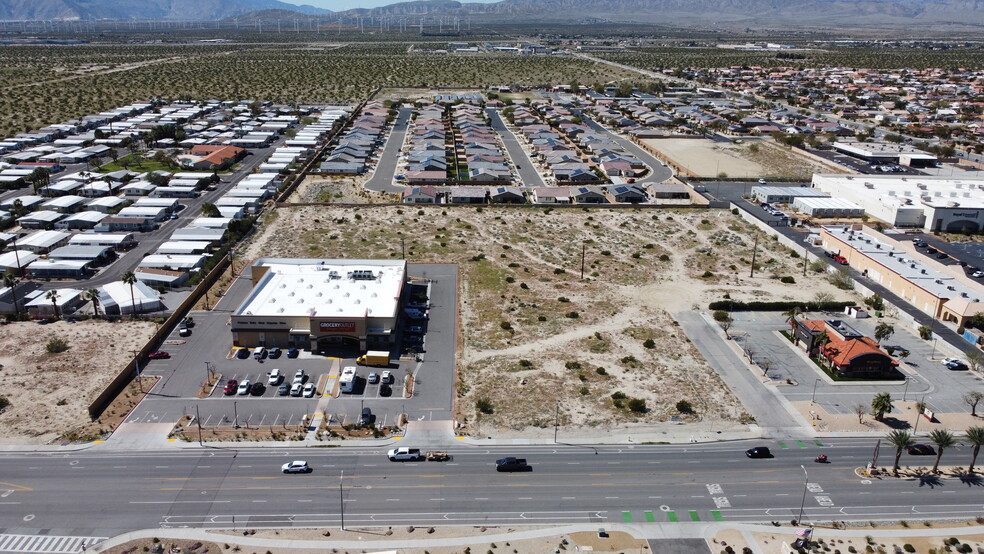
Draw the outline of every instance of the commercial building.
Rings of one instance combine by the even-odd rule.
[[[385,260],[302,259],[263,258],[256,261],[250,270],[254,289],[230,317],[233,345],[246,347],[263,346],[296,347],[318,352],[335,347],[347,347],[360,350],[389,350],[400,313],[400,301],[406,278],[406,261]]]
[[[946,266],[917,252],[910,241],[899,242],[869,228],[855,226],[822,226],[821,236],[823,248],[844,257],[853,268],[861,272],[862,276],[885,287],[928,315],[963,326],[970,317],[984,310],[984,286],[965,276],[959,266]]]
[[[750,191],[751,195],[756,202],[760,202],[786,204],[792,204],[795,199],[803,197],[830,197],[829,193],[813,188],[803,187],[753,186]]]
[[[871,217],[897,227],[920,228],[926,231],[967,232],[977,232],[984,228],[984,179],[956,179],[948,177],[880,175],[813,174],[813,186],[828,193],[833,197],[842,199],[858,204]]]

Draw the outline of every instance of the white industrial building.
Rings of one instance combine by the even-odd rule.
[[[863,160],[869,161],[873,164],[894,164],[917,167],[935,166],[938,160],[935,155],[916,148],[909,145],[883,142],[865,142],[839,141],[832,145],[835,150]]]
[[[864,208],[850,201],[838,198],[814,197],[798,197],[792,203],[792,208],[800,213],[811,217],[820,218],[860,218],[864,213]]]
[[[839,198],[858,204],[871,217],[897,227],[920,228],[926,231],[976,232],[984,228],[984,179],[974,179],[928,176],[813,174],[813,186],[830,193],[832,197]]]
[[[805,197],[829,197],[829,193],[813,188],[801,187],[753,186],[749,193],[756,202],[776,203],[783,204],[791,204],[796,198]]]
[[[128,284],[118,280],[100,287],[99,303],[106,314],[118,315],[159,311],[165,308],[157,292],[141,281],[137,281],[131,288]]]

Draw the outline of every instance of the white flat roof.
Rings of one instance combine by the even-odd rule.
[[[256,285],[250,295],[236,310],[235,315],[301,316],[330,318],[396,317],[399,308],[398,303],[405,278],[406,265],[404,260],[395,261],[383,260],[290,259],[259,259],[255,264],[271,268]]]
[[[838,198],[812,197],[799,197],[795,199],[794,205],[803,206],[809,208],[832,209],[840,209],[863,210],[863,207],[853,202]]]
[[[945,266],[924,256],[904,250],[894,241],[886,238],[881,240],[877,237],[862,231],[852,230],[847,226],[829,226],[823,228],[832,236],[843,241],[866,256],[896,273],[906,280],[940,298],[964,298],[977,302],[984,298],[984,286],[973,283],[967,283],[951,274],[942,270]]]
[[[49,230],[33,232],[17,241],[18,246],[24,246],[47,247],[51,246],[71,236],[71,233]]]
[[[899,207],[909,205],[916,207],[922,205],[935,208],[954,207],[974,209],[984,209],[984,179],[974,179],[932,176],[869,175],[815,174],[812,181],[816,187],[832,186],[850,190],[856,194],[876,199],[883,205]]]

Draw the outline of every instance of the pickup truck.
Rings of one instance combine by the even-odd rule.
[[[390,461],[422,461],[426,458],[419,449],[402,447],[402,448],[392,449],[388,451],[388,457]]]
[[[526,459],[511,457],[506,457],[496,460],[495,465],[498,472],[507,472],[526,471],[532,469],[527,463]]]

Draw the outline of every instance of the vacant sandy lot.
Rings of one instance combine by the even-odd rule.
[[[659,152],[677,167],[697,177],[721,177],[750,179],[767,178],[800,179],[809,180],[814,172],[824,172],[830,169],[818,163],[798,155],[788,147],[777,145],[771,139],[747,140],[740,144],[729,142],[718,142],[701,138],[692,139],[646,139],[641,142]]]
[[[140,350],[156,329],[155,323],[127,321],[114,324],[96,319],[72,323],[60,321],[44,325],[34,322],[21,322],[2,325],[0,332],[0,393],[12,403],[0,416],[0,444],[46,444],[89,421],[87,406],[132,358],[134,350]],[[49,354],[45,346],[55,337],[68,342],[69,349],[63,353]]]
[[[818,291],[844,297],[823,280],[814,278],[809,287],[779,283],[779,276],[798,275],[800,259],[773,241],[761,238],[757,258],[760,267],[754,279],[747,278],[756,231],[728,211],[636,209],[567,209],[430,206],[368,206],[356,208],[326,205],[279,208],[244,254],[249,258],[264,256],[399,258],[403,238],[410,262],[458,263],[461,278],[458,407],[461,432],[482,436],[509,430],[551,431],[558,410],[566,432],[579,425],[603,431],[617,426],[701,421],[723,431],[744,418],[744,410],[675,324],[673,313],[705,306],[728,292],[735,299],[811,299]],[[338,203],[359,197],[339,181],[312,179],[299,192],[307,199],[317,198],[321,189],[330,188]],[[678,413],[676,402],[688,399],[697,414]],[[581,280],[582,246],[584,275]]]

